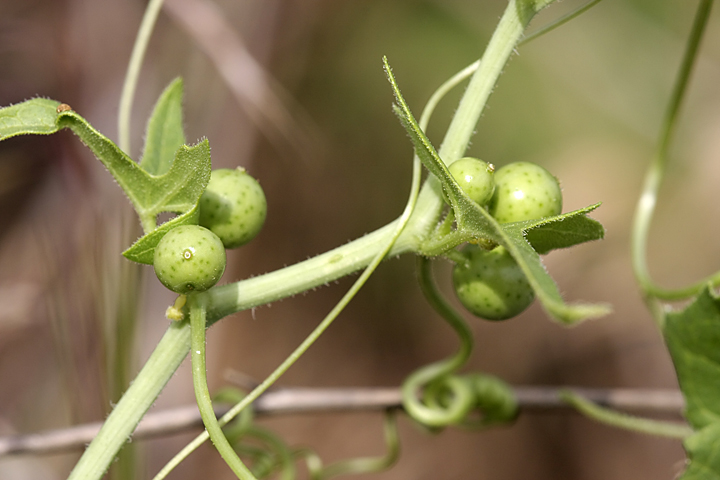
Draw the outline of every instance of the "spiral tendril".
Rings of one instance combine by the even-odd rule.
[[[517,402],[510,387],[500,380],[489,375],[474,373],[463,375],[454,374],[467,362],[473,348],[474,342],[471,330],[461,315],[446,301],[437,288],[433,280],[430,260],[418,255],[417,262],[418,277],[422,292],[435,311],[453,328],[460,340],[460,347],[456,353],[447,358],[422,367],[411,374],[402,385],[403,405],[407,413],[416,421],[424,426],[437,428],[455,425],[471,428],[480,428],[512,421],[517,415]]]

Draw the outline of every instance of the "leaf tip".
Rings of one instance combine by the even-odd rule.
[[[575,304],[563,304],[556,307],[551,307],[547,308],[548,313],[556,320],[566,326],[575,326],[587,320],[599,318],[610,314],[613,310],[611,305],[602,303],[594,304],[579,303]]]

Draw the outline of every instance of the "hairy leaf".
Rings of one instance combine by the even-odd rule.
[[[679,480],[720,480],[720,423],[713,423],[692,435],[684,441],[684,446],[688,454],[689,462],[685,471]]]
[[[455,214],[458,231],[467,234],[468,238],[487,239],[504,246],[514,258],[526,276],[542,305],[551,317],[565,324],[574,324],[584,319],[606,315],[610,310],[608,306],[596,304],[577,304],[569,305],[564,302],[553,279],[549,275],[541,261],[538,253],[526,238],[526,230],[540,229],[534,237],[543,252],[572,245],[584,241],[602,238],[604,231],[598,223],[590,219],[578,220],[587,212],[583,211],[532,222],[520,222],[515,224],[501,225],[484,209],[480,207],[465,194],[449,172],[445,164],[419,126],[404,99],[394,78],[386,58],[385,69],[397,100],[394,111],[408,134],[418,156],[429,171],[439,180]],[[558,235],[553,235],[552,226],[558,231]],[[575,228],[579,229],[574,235],[571,231]],[[567,226],[562,226],[563,222],[568,222]]]
[[[56,123],[57,115],[58,117],[57,109],[61,102],[42,98],[35,98],[22,103],[0,109],[0,140],[24,134],[50,134],[55,133],[58,129]]]
[[[663,329],[663,333],[675,367],[680,387],[686,400],[685,417],[697,432],[683,442],[690,461],[681,480],[720,479],[720,397],[720,299],[712,292],[709,286],[682,310],[666,314]]]
[[[88,146],[114,177],[134,206],[144,226],[151,226],[151,231],[125,253],[128,258],[143,263],[152,263],[152,254],[154,247],[168,230],[177,225],[197,222],[197,206],[210,178],[211,165],[209,144],[205,139],[196,145],[175,147],[178,141],[178,130],[181,120],[170,119],[169,115],[178,113],[178,89],[181,97],[181,84],[173,83],[166,99],[161,98],[154,126],[149,129],[165,129],[165,132],[154,132],[155,147],[150,147],[157,159],[152,161],[153,168],[163,169],[172,149],[174,159],[166,172],[161,175],[152,175],[131,159],[114,143],[95,129],[82,117],[73,111],[61,108],[59,102],[45,99],[34,99],[9,107],[0,109],[0,140],[22,134],[51,134],[68,127]],[[178,217],[155,230],[156,215],[162,212],[178,213]]]
[[[664,336],[676,370],[681,389],[686,399],[686,407],[685,416],[695,430],[699,430],[713,423],[720,423],[720,301],[709,289],[705,289],[695,300],[682,311],[667,313],[664,327]]]
[[[177,78],[166,87],[157,102],[147,125],[145,142],[143,155],[140,164],[144,170],[153,175],[160,175],[166,173],[171,168],[177,149],[186,143],[183,127],[183,114],[182,109],[183,87],[182,79]]]
[[[604,238],[604,227],[598,222],[590,218],[586,215],[600,206],[600,203],[561,215],[503,226],[507,230],[518,227],[525,232],[526,239],[539,254],[545,254],[554,249],[566,248],[586,242]]]

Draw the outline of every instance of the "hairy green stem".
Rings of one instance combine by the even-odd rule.
[[[536,13],[555,0],[539,0],[535,2],[527,0],[510,0],[508,5],[495,30],[477,68],[471,65],[450,79],[440,88],[448,90],[463,80],[470,70],[475,70],[450,124],[438,151],[440,157],[448,166],[464,155],[489,97],[511,55],[521,38],[525,28]],[[438,218],[445,204],[443,199],[439,180],[429,176],[420,193],[416,209],[419,218],[429,217],[434,219]],[[413,219],[407,227],[413,231]]]
[[[518,45],[519,46],[526,44],[551,31],[561,26],[580,15],[594,6],[598,4],[601,0],[592,0],[587,3],[579,7],[560,18],[543,27],[524,38]]]
[[[173,322],[131,385],[106,420],[101,430],[85,451],[68,478],[68,480],[99,480],[133,431],[138,422],[153,403],[162,389],[187,355],[190,348],[190,330],[188,322]]]
[[[703,34],[708,21],[713,0],[701,0],[695,18],[691,33],[665,115],[662,124],[654,157],[645,177],[642,193],[637,205],[633,224],[631,245],[633,269],[637,280],[646,296],[670,300],[678,300],[697,294],[710,282],[717,285],[720,281],[720,272],[686,288],[673,290],[664,289],[656,285],[649,274],[646,251],[650,227],[656,205],[658,193],[663,180],[667,164],[668,149],[677,123],[679,109],[687,91],[687,87]]]
[[[478,108],[479,105],[484,106],[495,85],[500,74],[517,44],[525,28],[539,8],[535,9],[528,4],[532,2],[511,0],[496,29],[484,53],[479,67],[472,77],[460,104],[451,122],[444,139],[438,151],[441,158],[448,164],[462,157],[476,128],[479,118],[485,108]]]

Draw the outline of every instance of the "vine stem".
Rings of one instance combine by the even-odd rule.
[[[649,273],[647,262],[647,247],[649,231],[656,205],[658,193],[664,177],[668,159],[668,150],[678,119],[678,112],[687,91],[687,87],[697,55],[700,43],[708,21],[713,0],[700,0],[696,15],[684,55],[661,127],[656,151],[645,177],[642,193],[638,202],[633,223],[631,244],[633,269],[637,280],[646,297],[653,297],[669,300],[679,300],[697,294],[709,282],[717,285],[720,281],[720,272],[713,275],[688,287],[674,290],[663,289],[654,283]]]
[[[235,452],[222,431],[214,412],[211,398],[207,383],[206,366],[206,307],[203,297],[196,294],[189,294],[188,299],[190,313],[191,335],[191,359],[193,383],[197,403],[206,431],[216,448],[227,464],[240,480],[256,480],[254,476],[244,464]]]
[[[214,288],[202,294],[207,296],[207,315],[208,325],[226,315],[292,295],[323,284],[358,270],[371,263],[388,243],[399,224],[397,220],[368,235],[336,249],[300,263],[271,273],[229,285]],[[190,345],[190,326],[185,322],[173,322],[136,378],[109,416],[99,434],[88,447],[70,475],[69,480],[99,480],[143,416],[153,403],[189,351]],[[476,123],[495,84],[533,14],[551,1],[510,0],[484,55],[480,67],[475,73],[456,111],[456,118],[461,115],[462,121],[454,119],[447,131],[440,150],[441,156],[449,163],[461,157],[467,147]],[[419,193],[415,209],[404,230],[387,255],[396,255],[416,249],[421,238],[435,226],[444,205],[438,181],[430,177]],[[330,322],[323,322],[319,327],[327,328]]]

